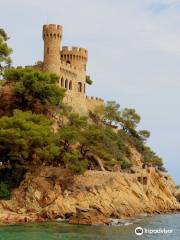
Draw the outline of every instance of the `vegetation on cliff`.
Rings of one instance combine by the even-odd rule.
[[[47,114],[47,112],[53,110],[53,107],[57,106],[62,102],[64,94],[64,90],[57,87],[58,80],[58,76],[54,74],[49,74],[37,71],[30,68],[26,69],[15,69],[11,68],[7,70],[6,69],[3,75],[4,79],[4,89],[9,89],[8,93],[2,89],[1,106],[1,114],[3,115],[7,108],[9,110],[8,114],[12,115],[13,109],[20,109],[24,111],[28,111],[29,110],[36,113],[42,113]],[[9,100],[7,103],[7,95],[9,95]],[[6,92],[6,95],[2,94]]]
[[[9,38],[8,37],[5,31],[1,28],[0,29],[0,75],[2,74],[3,70],[7,67],[9,67],[12,61],[10,57],[11,52],[12,54],[12,49],[8,47],[8,46],[7,42]]]
[[[0,160],[4,166],[15,169],[20,166],[26,169],[31,166],[46,165],[60,166],[71,170],[76,173],[84,172],[87,169],[107,170],[111,171],[115,165],[120,169],[127,169],[131,167],[130,154],[129,147],[132,146],[142,153],[145,163],[149,163],[162,169],[163,164],[161,159],[146,145],[146,141],[150,134],[147,130],[138,130],[138,125],[140,121],[140,117],[134,109],[121,109],[119,104],[113,101],[107,103],[102,107],[97,108],[94,112],[89,112],[89,116],[80,116],[72,111],[69,106],[63,104],[64,90],[57,85],[58,75],[45,73],[33,69],[27,68],[18,69],[10,68],[3,71],[3,82],[0,93],[0,123],[1,127],[0,132]],[[7,62],[6,58],[2,61]]]
[[[87,75],[86,78],[86,83],[90,85],[94,84],[93,83],[93,81],[89,75]]]

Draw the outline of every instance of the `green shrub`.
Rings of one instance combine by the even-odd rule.
[[[83,159],[82,158],[82,157],[79,151],[75,150],[71,152],[66,152],[64,155],[63,159],[64,159],[65,166],[69,169],[75,173],[82,173],[87,170],[88,164],[87,160]]]

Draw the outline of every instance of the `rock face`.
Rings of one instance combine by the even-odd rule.
[[[180,188],[176,190],[174,194],[174,195],[179,203],[180,203]]]
[[[133,217],[145,213],[164,213],[177,210],[180,210],[180,205],[172,193],[175,192],[175,185],[171,179],[164,176],[151,167],[144,169],[139,168],[136,172],[130,173],[99,171],[88,171],[81,175],[72,176],[67,170],[63,170],[59,168],[45,167],[36,171],[32,174],[28,173],[18,189],[15,189],[12,195],[12,199],[8,201],[0,201],[0,222],[7,222],[32,221],[45,219],[68,218],[70,223],[91,224],[104,224],[108,222],[107,218],[116,218]]]
[[[69,223],[74,224],[82,224],[89,225],[96,224],[94,225],[103,224],[108,224],[109,222],[108,218],[101,212],[99,210],[95,209],[84,209],[77,207],[76,209],[76,213],[71,216],[69,220]]]

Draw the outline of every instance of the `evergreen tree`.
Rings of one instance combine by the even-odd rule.
[[[11,69],[6,70],[4,74],[5,84],[10,86],[14,97],[14,103],[15,107],[24,111],[29,110],[33,112],[40,113],[44,113],[55,106],[59,106],[63,99],[64,95],[64,90],[57,85],[59,79],[57,75],[42,72],[29,68],[15,69],[11,68]]]
[[[52,122],[43,115],[32,114],[31,112],[23,112],[19,110],[15,110],[12,117],[3,116],[5,117],[0,118],[0,127],[1,125],[0,134],[0,158],[2,162],[10,162],[11,166],[15,166],[19,164],[24,165],[30,165],[33,163],[52,162],[55,157],[59,155],[59,148],[57,145],[57,140],[54,134],[51,129]]]
[[[0,29],[0,75],[2,75],[3,71],[6,67],[9,67],[12,61],[10,57],[11,52],[12,54],[12,49],[8,47],[8,46],[7,42],[9,38],[8,37],[5,31],[1,28]]]

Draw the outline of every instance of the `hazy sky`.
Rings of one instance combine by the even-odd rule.
[[[180,0],[0,0],[1,13],[0,16],[0,25],[5,28],[11,38],[9,43],[14,50],[13,58],[14,60],[14,65],[26,65],[31,64],[38,60],[42,60],[43,49],[42,34],[42,25],[46,23],[56,23],[64,26],[64,32],[63,45],[69,45],[85,47],[89,50],[89,55],[88,72],[94,81],[94,85],[88,88],[88,94],[102,97],[106,100],[115,100],[120,103],[122,107],[130,107],[135,108],[142,117],[141,127],[151,131],[151,136],[149,144],[158,154],[164,158],[165,165],[171,175],[173,175],[176,181],[180,184],[180,150],[179,146],[180,122],[180,114],[179,110],[180,98]]]

